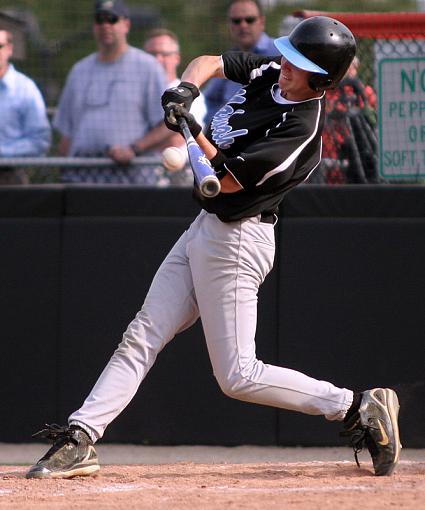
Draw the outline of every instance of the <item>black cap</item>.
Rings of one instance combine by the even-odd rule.
[[[123,0],[96,0],[95,5],[95,14],[102,12],[114,14],[119,17],[123,17],[128,18],[129,16],[129,11]]]

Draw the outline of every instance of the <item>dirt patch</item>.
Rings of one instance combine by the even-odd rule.
[[[137,510],[207,510],[228,508],[232,509],[257,510],[287,509],[304,510],[325,509],[329,510],[412,509],[425,509],[425,462],[414,462],[402,461],[392,477],[377,477],[373,475],[371,464],[364,463],[360,469],[352,462],[337,462],[234,464],[205,464],[183,463],[135,466],[110,465],[102,467],[100,474],[92,477],[81,477],[70,480],[25,480],[26,467],[0,466],[0,509],[17,510],[66,509]]]

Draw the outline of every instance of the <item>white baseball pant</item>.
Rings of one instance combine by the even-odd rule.
[[[260,285],[273,266],[275,248],[273,224],[260,222],[260,216],[223,224],[214,214],[201,211],[188,230],[184,232],[158,269],[142,307],[128,327],[121,342],[81,408],[69,416],[69,424],[78,424],[88,431],[94,441],[101,437],[109,423],[117,417],[131,400],[161,350],[178,333],[192,325],[200,316],[215,377],[223,392],[228,396],[245,401],[316,415],[323,415],[330,420],[342,420],[353,399],[352,391],[339,388],[328,382],[316,380],[294,370],[266,364],[256,358],[255,339],[257,316],[257,293]]]

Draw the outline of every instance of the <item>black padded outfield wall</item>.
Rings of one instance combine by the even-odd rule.
[[[187,190],[114,187],[0,187],[0,308],[2,327],[0,390],[2,422],[0,442],[31,441],[31,434],[46,422],[64,422],[68,414],[81,405],[143,301],[153,275],[168,251],[199,210]],[[425,186],[370,186],[328,187],[304,186],[290,192],[281,209],[277,230],[278,246],[275,267],[260,290],[256,353],[267,363],[277,363],[344,386],[360,390],[379,385],[395,387],[400,394],[402,439],[405,447],[424,447],[425,389],[423,336],[425,328]],[[213,377],[200,322],[171,341],[161,354],[133,401],[107,430],[103,441],[154,444],[183,444],[340,445],[340,425],[318,418],[235,401],[222,395]]]

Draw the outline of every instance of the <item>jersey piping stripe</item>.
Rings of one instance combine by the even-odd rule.
[[[317,163],[308,174],[305,178],[304,181],[306,181],[318,166],[319,165],[321,161],[322,149],[322,138],[320,141],[320,155],[319,159]]]
[[[311,141],[317,133],[321,110],[321,104],[319,100],[318,102],[319,107],[315,125],[314,130],[311,136],[302,144],[284,161],[277,167],[273,169],[266,173],[263,177],[256,185],[257,186],[261,185],[268,179],[274,175],[281,172],[286,170],[293,162],[297,158],[301,152]]]
[[[226,76],[224,70],[224,62],[222,57],[220,54],[220,60],[221,70],[223,74],[223,76]]]
[[[241,189],[245,189],[244,188],[242,185],[235,176],[232,172],[227,166],[224,162],[224,166],[231,175],[233,178],[241,188]]]
[[[280,64],[276,64],[278,63],[272,61],[267,64],[263,64],[258,68],[252,70],[250,74],[250,79],[252,80],[262,75],[264,71],[271,67],[275,69],[279,69],[281,68]]]

